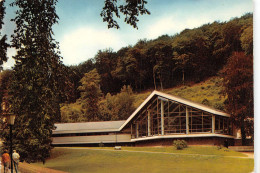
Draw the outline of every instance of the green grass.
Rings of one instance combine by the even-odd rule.
[[[212,173],[217,172],[226,173],[224,172],[233,173],[243,173],[252,172],[254,164],[254,159],[243,158],[223,157],[224,156],[244,156],[243,154],[232,151],[227,152],[223,150],[219,150],[215,147],[192,147],[179,151],[176,150],[171,147],[163,147],[159,148],[151,147],[123,147],[121,151],[114,151],[113,148],[91,148],[94,149],[102,149],[100,150],[90,150],[83,148],[55,148],[52,152],[52,157],[48,159],[45,165],[38,163],[36,165],[74,173],[88,172],[95,173],[107,172],[116,173],[134,173],[139,172],[143,173],[176,172],[180,173],[195,172],[206,173],[210,172]],[[123,150],[142,151],[150,151],[149,153],[135,152],[127,152]],[[155,152],[162,152],[169,153],[173,152],[175,153],[180,152],[183,154],[174,154],[152,153]],[[185,154],[209,154],[209,156],[189,155],[182,155]]]
[[[207,105],[217,109],[222,109],[224,108],[224,104],[225,99],[221,94],[222,87],[221,84],[221,79],[217,77],[212,77],[207,80],[197,84],[192,85],[182,86],[172,88],[164,90],[163,92],[176,96],[177,96],[199,103],[203,103],[203,100],[207,99],[208,100],[208,104]],[[149,96],[152,91],[145,91],[147,92],[138,93],[134,95],[135,98],[134,105],[136,108]]]
[[[226,156],[230,156],[245,157],[247,156],[243,154],[238,152],[233,151],[223,147],[224,148],[219,149],[215,146],[192,146],[181,150],[177,150],[173,147],[122,147],[122,150],[133,151],[139,151],[158,152],[167,153],[186,154],[194,154],[207,155]],[[103,149],[114,150],[114,148],[112,147],[94,147],[89,149]]]

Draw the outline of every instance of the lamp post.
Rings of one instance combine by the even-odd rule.
[[[2,114],[6,117],[7,121],[7,123],[10,127],[10,150],[11,166],[11,173],[13,173],[13,160],[12,155],[13,151],[12,144],[12,127],[14,124],[15,119],[15,115],[10,113],[9,114],[9,109],[10,107],[6,101],[4,100],[3,99],[2,106]]]

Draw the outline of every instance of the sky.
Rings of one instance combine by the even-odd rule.
[[[254,2],[251,0],[148,0],[147,9],[152,13],[149,15],[139,16],[138,30],[128,25],[123,22],[123,15],[118,21],[121,29],[108,29],[107,24],[103,22],[100,13],[104,4],[104,0],[59,0],[56,9],[57,14],[59,17],[59,23],[53,26],[54,35],[54,39],[59,42],[61,54],[64,65],[76,65],[94,57],[98,51],[110,48],[116,51],[123,47],[134,45],[141,39],[154,39],[164,34],[173,35],[178,33],[187,28],[192,29],[208,23],[216,21],[224,22],[236,17],[240,17],[246,13],[254,11]],[[10,20],[15,17],[14,8],[7,6],[5,20],[4,18],[5,25],[3,29],[3,34],[7,34],[9,36],[9,40],[15,26]],[[8,49],[8,62],[3,65],[4,69],[10,68],[14,65],[14,61],[11,57],[17,52],[13,49]],[[10,0],[5,0],[8,4]]]

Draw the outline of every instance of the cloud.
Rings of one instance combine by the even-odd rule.
[[[153,39],[157,38],[157,37],[165,34],[172,35],[178,33],[187,28],[191,29],[202,25],[209,22],[210,20],[210,19],[205,17],[203,18],[194,18],[182,19],[178,17],[174,16],[168,16],[160,18],[151,25],[149,27],[147,30],[147,37],[151,39]]]
[[[70,33],[66,34],[60,42],[60,46],[61,54],[63,57],[63,61],[65,65],[77,64],[95,56],[99,49],[100,50],[107,49],[107,48],[111,48],[115,51],[119,50],[122,46],[128,45],[120,38],[121,37],[113,32],[113,31],[105,29],[104,30],[96,29],[88,27],[82,27],[80,28],[75,30]]]

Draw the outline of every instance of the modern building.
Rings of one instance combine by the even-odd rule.
[[[57,129],[53,131],[53,145],[98,145],[102,143],[105,145],[127,145],[136,146],[159,145],[172,145],[173,140],[178,139],[183,139],[187,141],[189,145],[195,144],[216,145],[223,144],[228,141],[229,145],[234,145],[234,142],[237,137],[237,130],[235,129],[230,121],[230,115],[221,111],[178,97],[157,91],[153,91],[147,99],[131,114],[127,120],[121,121],[88,122],[84,123],[66,123],[56,124]]]

